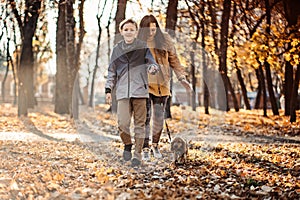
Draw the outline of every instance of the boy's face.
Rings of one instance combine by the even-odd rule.
[[[121,31],[122,32],[120,32],[124,39],[126,43],[132,43],[134,40],[137,34],[137,30],[136,26],[132,23],[126,23],[123,27]]]

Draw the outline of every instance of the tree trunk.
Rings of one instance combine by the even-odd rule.
[[[72,118],[77,117],[74,114],[73,109],[73,105],[77,105],[72,103],[72,101],[76,101],[73,97],[79,98],[78,97],[77,95],[73,95],[74,89],[76,83],[75,81],[77,72],[75,60],[76,60],[75,55],[75,29],[74,31],[75,25],[75,19],[73,15],[73,8],[74,0],[66,0],[66,5],[65,3],[66,9],[66,14],[65,18],[66,22],[66,55],[68,72],[67,76],[69,80],[68,93],[67,91],[68,99],[68,104],[70,112],[70,114]]]
[[[5,87],[8,74],[9,70],[10,63],[12,63],[12,62],[10,54],[10,47],[9,42],[10,44],[10,38],[7,39],[6,59],[7,64],[5,74],[1,83],[1,89],[2,101],[5,102],[6,92],[5,93],[6,89]],[[7,34],[7,28],[5,24],[6,32]]]
[[[89,101],[89,107],[95,108],[94,107],[94,88],[95,82],[97,71],[99,67],[98,62],[99,58],[100,44],[102,32],[101,23],[101,17],[97,15],[98,29],[99,29],[97,41],[96,54],[95,62],[95,66],[93,72],[91,86],[90,96]]]
[[[236,95],[233,87],[227,74],[223,74],[223,76],[226,80],[227,83],[225,84],[227,85],[229,90],[231,94],[232,99],[235,111],[238,112],[239,110],[239,103],[238,103]],[[231,109],[228,106],[229,105],[228,102],[228,97],[225,99],[227,99],[227,111]]]
[[[175,36],[175,30],[177,22],[177,14],[178,0],[169,0],[168,3],[167,11],[166,22],[166,30],[170,35],[170,36],[174,38]]]
[[[201,20],[201,43],[202,51],[201,49],[202,55],[202,62],[203,72],[202,76],[203,80],[203,93],[204,91],[203,102],[204,106],[205,114],[209,114],[209,94],[210,96],[209,92],[208,83],[206,82],[204,76],[205,78],[208,74],[207,63],[207,57],[205,53],[205,37],[206,33],[205,24],[204,20]],[[200,12],[202,13],[202,16],[204,16],[204,7],[203,7]]]
[[[260,80],[262,88],[263,94],[262,92],[263,96],[263,112],[264,112],[263,116],[267,117],[267,98],[266,89],[265,82],[265,78],[262,66],[260,64],[259,68]]]
[[[14,99],[13,104],[16,105],[17,105],[17,87],[18,83],[17,78],[17,70],[20,58],[20,51],[21,50],[17,49],[16,48],[15,61],[14,63],[11,59],[11,65],[13,74],[14,84],[13,92],[14,94]],[[17,46],[17,41],[15,27],[14,22],[13,24],[13,29],[14,35],[13,42],[14,40],[14,45]]]
[[[242,95],[244,100],[244,104],[245,104],[247,110],[249,110],[251,109],[247,95],[247,91],[242,74],[242,73],[238,65],[237,60],[237,55],[235,51],[234,53],[234,58],[233,63],[235,67],[237,75],[238,80],[240,85],[240,87],[242,91]],[[233,23],[237,21],[236,17],[237,15],[237,6],[234,2],[233,13],[232,21]],[[236,24],[231,25],[233,26],[232,30],[229,37],[232,40],[234,40],[234,36],[237,32]],[[232,43],[232,47],[234,48],[234,43]],[[240,104],[239,106],[241,106]]]
[[[276,99],[274,93],[272,81],[270,65],[266,59],[264,63],[264,64],[266,72],[267,88],[268,86],[269,97],[272,109],[273,115],[279,115],[278,107],[277,104]],[[268,36],[269,37],[270,37],[271,29],[270,31],[271,21],[271,11],[269,3],[269,0],[265,0],[266,15],[267,21],[267,25],[266,32]],[[269,46],[269,44],[266,45]]]
[[[98,13],[96,17],[97,18],[98,32],[97,44],[96,51],[95,65],[93,71],[92,77],[90,94],[89,101],[89,107],[95,108],[94,107],[94,100],[95,82],[97,71],[99,67],[98,61],[99,59],[99,55],[101,43],[102,29],[101,24],[101,20],[104,13],[104,11],[106,7],[107,0],[105,0],[101,15]],[[108,51],[108,61],[110,56],[110,51]],[[112,12],[110,12],[109,20],[107,21],[110,21],[111,15]],[[107,37],[108,42],[110,41],[110,37],[108,34],[108,39]],[[100,6],[100,5],[98,5],[98,9]],[[109,24],[107,28],[109,29]],[[100,4],[100,0],[99,3]],[[108,32],[109,34],[109,31]]]
[[[241,70],[236,66],[238,81],[239,81],[242,92],[244,102],[247,110],[251,110],[250,104],[247,96],[247,90],[245,85],[244,80],[242,76]]]
[[[27,0],[26,3],[26,8],[25,13],[22,30],[23,36],[23,41],[20,60],[20,65],[18,71],[19,85],[18,92],[19,90],[18,97],[18,116],[24,115],[27,116],[28,114],[28,108],[33,107],[35,102],[34,100],[33,81],[33,72],[34,62],[32,46],[32,41],[36,27],[37,22],[39,14],[39,10],[41,6],[41,1]]]
[[[291,112],[290,114],[292,91],[290,88],[293,88],[293,81],[294,83],[293,76],[293,67],[288,60],[285,64],[285,72],[284,77],[285,77],[284,81],[284,85],[283,87],[284,91],[285,105],[285,116],[290,116]]]
[[[297,99],[298,101],[298,91],[300,75],[300,64],[297,65],[296,75],[295,73],[295,78],[293,86],[291,102],[290,112],[291,114],[290,118],[290,122],[296,122],[296,111],[298,104]]]
[[[75,78],[72,92],[72,103],[71,101],[72,110],[71,117],[74,119],[79,119],[79,105],[80,87],[79,80],[79,76],[78,74]]]
[[[215,84],[211,88],[208,83],[208,86],[210,95],[211,99],[210,103],[213,108],[215,108],[226,111],[228,109],[227,92],[227,87],[221,79],[221,74],[219,69],[219,74],[214,74],[212,70],[208,71],[213,73],[208,77],[213,79],[211,80],[216,80],[211,85]],[[217,23],[217,17],[216,12],[213,7],[213,5],[217,5],[216,4],[215,0],[214,0],[206,2],[208,3],[208,8],[211,19],[211,30],[213,38],[215,52],[219,57],[220,60],[220,49],[218,44],[219,44],[220,39],[218,34],[217,33],[218,28]],[[228,29],[227,31],[226,38],[228,34]],[[228,15],[228,19],[229,21],[229,17]]]
[[[218,30],[217,21],[217,17],[212,5],[216,5],[216,4],[215,0],[211,0],[213,1],[208,1],[208,6],[211,19],[211,23],[212,33],[214,40],[214,45],[215,51],[217,54],[218,56],[219,52],[219,45],[218,47],[219,40],[218,35],[216,31]]]
[[[83,18],[84,10],[84,4],[85,0],[81,0],[79,6],[79,39],[77,45],[76,43],[75,56],[75,67],[73,75],[74,79],[74,84],[73,95],[72,100],[73,98],[72,109],[72,114],[74,119],[78,119],[79,117],[79,98],[81,97],[79,77],[79,73],[78,73],[80,66],[80,54],[83,41],[85,33],[84,26],[84,16]],[[74,23],[74,28],[75,26],[75,21]]]
[[[252,74],[250,73],[248,73],[248,76],[250,88],[251,91],[254,91],[254,87],[252,81]]]
[[[231,0],[224,0],[223,6],[223,10],[221,26],[221,33],[219,60],[220,65],[219,67],[219,71],[221,74],[223,82],[225,87],[226,104],[226,108],[227,112],[229,110],[228,97],[228,88],[231,93],[234,105],[235,110],[239,112],[239,108],[236,96],[234,90],[232,86],[229,78],[227,74],[227,66],[226,62],[227,58],[228,36],[229,26],[229,21],[231,6]],[[222,97],[217,98],[218,99],[220,103]]]
[[[115,35],[114,44],[117,44],[122,38],[120,34],[119,33],[119,24],[125,19],[125,15],[127,0],[118,0],[116,13],[115,20]]]
[[[107,35],[107,40],[108,52],[107,56],[108,54],[108,60],[110,60],[111,52],[111,42],[110,25],[112,20],[113,20],[111,16],[112,16],[113,5],[112,4],[112,8],[110,13],[108,22],[106,27]],[[116,103],[116,99],[115,88],[112,92],[112,106],[110,106],[110,108],[106,111],[109,112],[116,112],[117,108],[115,107],[117,107]]]
[[[269,94],[269,97],[270,101],[273,114],[274,115],[279,115],[278,107],[276,98],[274,93],[272,81],[270,65],[268,62],[265,62],[266,77],[268,90]]]
[[[288,23],[288,26],[289,34],[292,35],[294,34],[297,35],[299,31],[299,28],[298,19],[300,15],[300,4],[299,0],[285,0],[287,1],[283,1],[285,14],[285,17]],[[287,61],[286,63],[285,70],[285,80],[284,87],[285,107],[285,115],[287,116],[292,114],[291,111],[291,107],[293,107],[292,102],[291,102],[293,97],[291,96],[293,95],[291,89],[295,84],[293,80],[294,79],[293,72],[293,68],[291,64]],[[287,51],[291,49],[292,47],[290,44],[287,50]],[[298,75],[294,76],[297,77]]]
[[[66,57],[67,59],[66,48],[66,20],[65,22],[66,14],[66,8],[64,4],[65,0],[60,0],[59,3],[59,7],[57,24],[56,39],[56,77],[55,100],[55,113],[62,114],[68,114],[70,113],[69,108],[69,103],[68,96],[65,91],[69,91],[69,80],[67,77],[68,71]]]
[[[9,71],[9,62],[10,64],[8,57],[7,60],[7,64],[5,74],[1,83],[1,88],[2,102],[5,102],[6,92],[5,92],[6,90],[6,86],[5,88],[8,73]]]
[[[177,20],[177,12],[178,0],[174,0],[172,1],[168,1],[167,13],[166,18],[166,30],[170,35],[173,39],[175,36],[175,32]],[[167,101],[165,108],[165,118],[172,118],[171,109],[170,110],[172,103],[172,98],[168,98]],[[173,77],[173,73],[171,68],[170,90],[170,91],[172,95]]]
[[[194,92],[192,94],[191,99],[190,103],[191,101],[192,110],[195,111],[196,111],[196,79],[195,72],[196,74],[195,64],[196,66],[195,62],[195,58],[196,44],[197,39],[196,37],[192,43],[192,52],[190,53],[191,59],[191,74],[192,82],[191,80],[193,89]]]
[[[259,109],[260,107],[261,102],[262,88],[262,83],[260,75],[259,69],[255,69],[255,71],[258,82],[257,95],[255,101],[254,109]]]

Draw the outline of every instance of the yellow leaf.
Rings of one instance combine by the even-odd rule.
[[[114,169],[110,167],[110,168],[107,169],[106,173],[108,174],[113,172],[114,170]]]
[[[293,39],[291,43],[291,44],[293,47],[297,46],[299,42],[298,39]]]
[[[291,59],[291,55],[289,53],[285,53],[284,56],[284,57],[286,61],[290,61]]]
[[[47,171],[45,175],[41,178],[43,182],[48,182],[52,180],[52,177],[49,171]]]
[[[251,128],[248,124],[244,126],[244,131],[249,131]]]
[[[65,175],[63,174],[57,173],[53,176],[53,180],[60,181],[62,181],[65,177]]]

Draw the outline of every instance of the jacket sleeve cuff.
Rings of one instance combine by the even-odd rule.
[[[111,89],[109,88],[105,88],[105,94],[110,93],[111,93]]]

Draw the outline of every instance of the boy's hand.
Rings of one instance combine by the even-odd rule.
[[[153,64],[148,67],[148,72],[153,75],[154,75],[159,71],[159,67],[157,65],[153,65]]]
[[[106,93],[106,103],[111,105],[112,101],[111,93]]]

